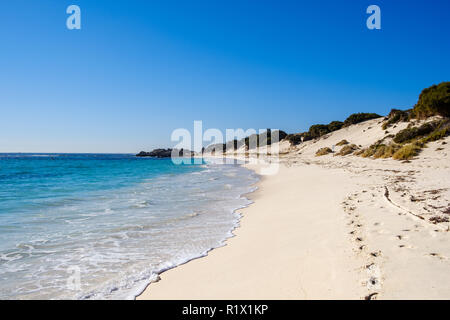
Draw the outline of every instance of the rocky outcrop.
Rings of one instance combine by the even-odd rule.
[[[165,158],[171,158],[173,153],[177,157],[192,157],[196,154],[194,152],[186,149],[172,149],[168,148],[170,149],[155,149],[152,151],[148,152],[142,151],[137,154],[136,153],[136,157],[146,157]]]

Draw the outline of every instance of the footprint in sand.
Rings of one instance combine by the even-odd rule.
[[[365,298],[363,299],[368,300],[375,300],[378,294],[379,293],[376,292],[372,293],[368,294],[370,295],[365,296]]]
[[[371,270],[375,267],[375,263],[371,263],[365,266],[365,268],[369,270]]]
[[[442,260],[447,260],[448,258],[438,253],[429,253],[428,256],[434,257],[439,259]]]
[[[401,244],[397,247],[407,249],[416,249],[417,247],[411,245]]]
[[[371,277],[368,281],[368,286],[371,287],[377,286],[378,284],[379,283],[377,278],[375,277]]]
[[[381,276],[381,272],[379,266],[374,263],[372,263],[365,266],[366,271],[368,276],[368,279],[364,281],[365,286],[371,291],[379,290],[381,287],[381,280],[380,282]]]
[[[381,252],[379,249],[378,251],[374,251],[370,253],[370,256],[374,257],[378,257],[381,256]]]

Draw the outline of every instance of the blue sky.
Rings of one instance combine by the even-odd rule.
[[[445,0],[423,1],[263,1],[206,0],[202,1],[48,0],[32,1],[16,0],[2,3],[0,10],[0,152],[133,152],[171,145],[170,134],[176,128],[193,129],[193,120],[202,120],[204,128],[279,128],[290,133],[307,130],[310,125],[344,119],[353,112],[375,112],[386,115],[392,107],[407,108],[413,106],[422,88],[450,79],[450,27],[448,21],[450,2]],[[81,7],[82,30],[66,29],[66,8],[73,3]],[[381,30],[367,30],[365,9],[373,3],[381,7]]]

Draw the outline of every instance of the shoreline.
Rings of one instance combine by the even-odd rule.
[[[251,198],[250,195],[254,194],[259,189],[258,185],[262,180],[265,177],[256,173],[256,168],[248,168],[246,163],[238,163],[238,165],[246,168],[256,174],[258,178],[257,182],[251,185],[252,190],[244,193],[240,195],[240,198],[244,198],[250,201],[250,203],[241,207],[237,208],[233,210],[233,214],[237,214],[239,217],[236,223],[223,240],[218,246],[212,247],[207,250],[203,252],[198,256],[189,259],[177,265],[161,270],[153,275],[148,281],[148,283],[141,285],[139,290],[136,290],[136,294],[132,295],[132,300],[143,300],[141,297],[148,289],[150,285],[159,282],[162,274],[170,270],[175,269],[195,260],[200,259],[207,257],[210,252],[221,248],[227,245],[228,240],[233,238],[236,236],[235,232],[241,225],[241,221],[243,216],[241,210],[243,210],[255,203]]]
[[[378,118],[340,129],[321,138],[293,146],[283,142],[279,144],[280,171],[274,175],[265,176],[257,183],[258,189],[247,197],[255,203],[239,211],[241,216],[239,228],[235,229],[235,236],[226,240],[226,245],[211,251],[204,257],[160,274],[161,281],[149,285],[137,299],[233,300],[324,299],[450,299],[450,293],[450,249],[448,245],[450,234],[450,185],[450,168],[448,160],[450,153],[450,136],[432,142],[410,161],[399,161],[391,158],[377,159],[338,154],[346,147],[338,144],[343,141],[364,148],[383,138],[386,134]],[[335,152],[316,157],[317,150],[336,146]],[[244,165],[257,172],[263,168],[264,161],[257,166],[251,162]],[[405,128],[409,123],[401,123],[389,130],[394,134]],[[247,156],[245,152],[224,155],[235,160]],[[250,160],[267,151],[250,153]]]
[[[293,203],[292,194],[280,201],[274,201],[270,196],[283,199],[283,194],[300,177],[309,173],[311,179],[318,175],[327,181],[328,170],[316,166],[311,174],[311,168],[302,167],[290,168],[281,164],[279,174],[272,176],[260,176],[256,190],[246,197],[253,202],[248,207],[236,210],[240,215],[239,225],[232,231],[234,236],[227,238],[222,246],[212,249],[205,255],[165,271],[159,274],[160,281],[150,283],[147,287],[136,299],[319,299],[359,299],[364,295],[357,274],[349,271],[353,270],[359,266],[352,257],[351,246],[346,242],[345,232],[336,232],[335,223],[340,224],[339,230],[343,231],[344,225],[342,218],[326,209],[327,205],[322,210],[325,214],[320,221],[333,235],[329,241],[316,241],[322,233],[322,225],[315,226],[312,233],[307,231],[314,222],[303,223],[312,207],[295,217],[297,211],[292,209],[295,205],[295,198]],[[285,217],[277,217],[273,215],[280,203],[282,208],[284,201]],[[289,230],[288,237],[278,237],[277,232],[278,228]],[[257,172],[261,166],[245,163],[244,167]],[[305,200],[312,196],[306,192],[308,187],[303,185]],[[290,176],[291,180],[284,188],[280,187]],[[299,248],[297,241],[309,243]],[[316,190],[321,188],[322,183],[316,183]],[[299,266],[303,268],[303,273],[296,270]],[[344,250],[345,255],[335,254]],[[268,263],[270,267],[259,268]],[[329,268],[330,262],[336,268]],[[296,255],[294,249],[300,249]]]

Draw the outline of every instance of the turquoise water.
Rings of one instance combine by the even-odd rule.
[[[138,293],[160,272],[204,254],[210,249],[221,245],[238,222],[239,216],[233,211],[250,203],[242,194],[249,192],[257,179],[253,173],[237,165],[228,165],[209,163],[174,165],[170,159],[137,158],[131,155],[16,154],[0,154],[0,299],[121,299],[132,298]]]

